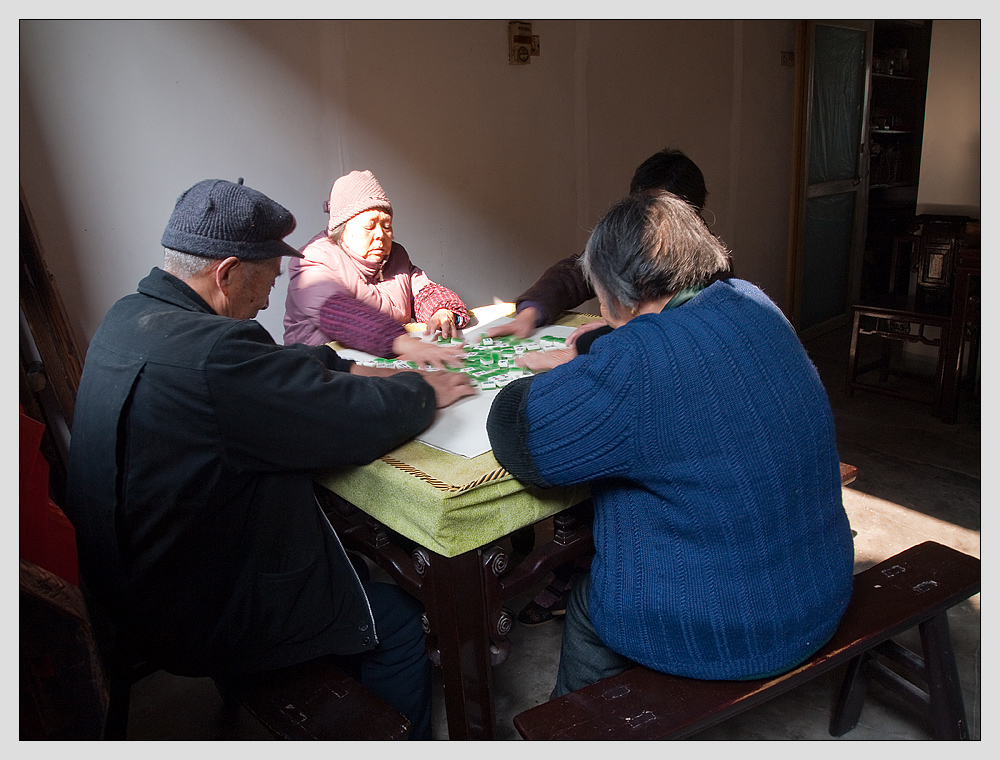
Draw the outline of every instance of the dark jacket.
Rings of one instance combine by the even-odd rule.
[[[571,310],[596,296],[592,286],[588,282],[579,264],[583,254],[580,252],[557,262],[544,272],[535,283],[517,298],[516,303],[519,308],[523,301],[542,310],[544,314],[542,324],[551,324],[565,311]]]
[[[314,498],[312,472],[325,467],[368,463],[428,427],[435,414],[435,392],[414,372],[376,379],[348,374],[351,364],[327,347],[278,346],[259,322],[220,317],[182,281],[155,267],[134,293],[113,305],[91,342],[76,402],[66,511],[76,527],[83,581],[116,621],[134,635],[147,653],[178,674],[199,675],[281,667],[332,652],[349,655],[377,645],[374,621],[355,572]]]
[[[593,287],[588,281],[580,265],[583,251],[555,263],[540,276],[538,280],[516,299],[518,311],[527,306],[534,306],[543,312],[542,320],[539,326],[553,323],[563,312],[575,309],[585,302],[596,297]],[[580,353],[586,353],[594,339],[608,333],[608,329],[603,328],[594,335],[585,334],[578,339],[577,346]],[[731,259],[728,269],[713,276],[708,280],[708,284],[720,279],[730,278],[735,276]]]

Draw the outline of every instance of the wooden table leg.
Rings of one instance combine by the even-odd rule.
[[[449,736],[450,740],[495,739],[495,714],[492,696],[492,673],[488,627],[485,613],[486,601],[480,550],[473,550],[450,558],[427,551],[428,565],[424,571],[427,583],[425,606],[432,633],[436,638],[440,654]]]
[[[553,541],[535,549],[519,566],[509,569],[498,545],[486,546],[449,558],[419,546],[409,557],[392,539],[385,527],[339,496],[319,486],[316,496],[345,546],[372,559],[402,587],[423,603],[429,629],[428,650],[433,662],[441,667],[450,739],[495,739],[496,722],[492,691],[492,668],[504,661],[510,646],[505,629],[513,616],[504,617],[504,603],[539,583],[553,569],[592,551],[588,503],[582,504],[553,517]]]

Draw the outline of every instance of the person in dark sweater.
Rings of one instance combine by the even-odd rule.
[[[288,210],[240,181],[204,180],[180,195],[163,236],[164,269],[156,268],[108,312],[90,343],[75,405],[65,510],[75,526],[83,587],[122,635],[142,656],[181,676],[220,676],[281,668],[329,654],[340,655],[344,668],[412,721],[414,738],[430,738],[430,664],[425,653],[419,603],[396,586],[373,582],[351,561],[315,499],[312,472],[324,468],[370,462],[428,427],[438,408],[474,391],[453,372],[395,372],[362,367],[341,358],[329,346],[278,346],[254,317],[267,303],[283,257],[301,255],[283,241],[296,225]]]
[[[789,322],[759,288],[733,277],[704,284],[728,266],[728,252],[688,203],[666,192],[635,193],[614,206],[596,226],[580,261],[613,331],[592,344],[590,351],[546,373],[512,382],[494,399],[487,425],[494,456],[517,479],[536,488],[589,483],[593,497],[595,554],[590,573],[573,586],[567,606],[555,697],[639,665],[700,680],[761,678],[790,669],[821,647],[834,634],[852,591],[853,539],[842,499],[833,417],[824,387]]]
[[[594,289],[584,276],[579,264],[582,251],[559,261],[544,272],[537,281],[516,299],[516,316],[512,322],[491,329],[490,336],[513,335],[524,339],[538,328],[552,323],[565,311],[569,311],[595,297]],[[708,194],[703,175],[698,165],[680,150],[666,148],[650,156],[637,167],[630,182],[629,193],[658,189],[665,190],[681,197],[701,213],[704,208]],[[577,338],[586,332],[607,325],[602,319],[577,331],[567,343],[572,347]],[[589,341],[598,336],[589,336]]]

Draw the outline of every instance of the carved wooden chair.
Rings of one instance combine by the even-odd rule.
[[[945,386],[946,368],[964,354],[973,368],[978,350],[978,318],[967,326],[968,316],[978,315],[978,309],[969,310],[965,301],[957,304],[955,294],[956,270],[970,218],[922,215],[915,218],[910,231],[894,239],[888,290],[883,296],[853,307],[853,327],[846,385],[847,395],[862,390],[934,405],[936,412],[948,415],[942,408],[942,393]],[[935,359],[930,392],[912,381],[923,374],[907,365],[906,346],[919,346],[930,348]],[[962,330],[955,332],[952,322],[956,317],[963,322]],[[978,298],[978,293],[963,292],[961,299]],[[972,351],[965,353],[966,342],[972,342]]]

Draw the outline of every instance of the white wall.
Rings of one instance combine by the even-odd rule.
[[[981,183],[981,20],[935,20],[933,24],[917,208],[917,213],[953,214],[980,217]]]
[[[706,177],[713,228],[734,250],[738,274],[759,284],[784,307],[794,70],[780,65],[780,52],[795,48],[795,21],[535,21],[542,51],[527,67],[507,64],[505,20],[491,21],[20,21],[20,182],[40,234],[43,251],[84,346],[108,308],[162,259],[159,239],[177,196],[201,178],[239,178],[290,208],[300,224],[288,241],[298,247],[326,225],[321,205],[338,175],[367,167],[379,178],[394,205],[396,234],[418,264],[473,306],[514,298],[550,264],[582,248],[589,230],[608,206],[626,191],[635,165],[664,146],[682,149],[700,165]],[[281,280],[260,320],[280,343],[285,283]]]

